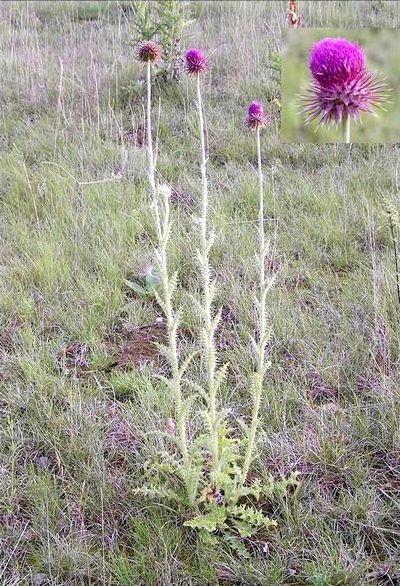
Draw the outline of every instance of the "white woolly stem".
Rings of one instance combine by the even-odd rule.
[[[201,154],[200,166],[201,170],[202,188],[202,199],[200,225],[201,231],[200,256],[202,273],[204,302],[203,310],[204,328],[203,326],[204,351],[207,374],[208,403],[211,432],[211,451],[213,459],[213,466],[215,470],[218,466],[219,454],[219,446],[217,412],[217,391],[215,382],[216,368],[216,354],[214,338],[214,334],[215,328],[213,324],[212,303],[212,293],[211,274],[209,256],[209,244],[210,236],[208,230],[208,209],[209,205],[208,196],[207,162],[206,155],[204,123],[201,92],[200,78],[200,74],[197,74],[197,101],[199,118]]]
[[[169,190],[165,189],[163,194],[162,209],[161,215],[159,203],[155,196],[154,200],[155,218],[157,231],[159,252],[158,259],[162,288],[162,295],[163,307],[166,319],[168,339],[168,356],[172,374],[170,382],[174,398],[179,439],[183,460],[184,466],[188,471],[189,465],[189,460],[187,444],[186,423],[186,417],[182,395],[177,339],[178,317],[174,311],[173,306],[173,286],[169,274],[167,248],[169,242],[171,230],[170,213]]]
[[[154,197],[155,193],[155,170],[154,157],[152,135],[151,112],[151,62],[149,59],[147,62],[147,111],[146,122],[147,140],[148,162],[149,169],[148,170],[150,186],[151,192]]]
[[[265,360],[267,319],[266,312],[266,296],[269,289],[265,279],[265,260],[266,254],[264,224],[264,198],[263,179],[261,157],[260,128],[257,128],[256,134],[257,142],[258,171],[259,185],[259,231],[258,235],[259,245],[259,306],[258,310],[259,334],[257,353],[257,365],[254,380],[253,389],[253,402],[252,415],[248,439],[242,471],[242,483],[246,481],[253,454],[258,423],[260,405],[262,393],[264,375],[266,369]]]
[[[350,122],[351,120],[349,115],[344,113],[342,121],[342,125],[343,141],[348,144],[350,143]]]
[[[148,59],[147,66],[147,114],[146,119],[147,129],[148,171],[151,195],[153,199],[154,212],[158,244],[158,251],[157,260],[160,273],[162,289],[162,303],[166,320],[168,339],[168,358],[172,373],[169,385],[172,391],[176,415],[179,444],[187,479],[189,478],[190,462],[188,451],[186,427],[186,413],[183,401],[181,382],[181,375],[177,341],[178,317],[174,310],[173,303],[174,286],[169,274],[169,266],[167,249],[171,232],[169,189],[159,190],[163,196],[160,204],[156,188],[155,169],[155,162],[152,138],[151,109],[151,63]]]

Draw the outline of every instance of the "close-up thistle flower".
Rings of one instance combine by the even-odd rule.
[[[195,48],[191,48],[186,52],[185,57],[185,64],[186,72],[190,75],[196,75],[206,70],[209,64],[209,60],[203,51],[199,49]]]
[[[321,124],[329,124],[334,123],[342,125],[344,143],[350,143],[350,120],[357,121],[362,113],[371,113],[376,114],[376,109],[381,108],[385,97],[385,83],[366,68],[366,59],[362,47],[344,38],[326,38],[313,45],[310,55],[309,65],[312,76],[312,82],[304,101],[304,111],[307,116],[306,123],[318,118]]]
[[[160,45],[153,41],[142,41],[137,44],[136,49],[136,55],[139,61],[145,63],[149,62],[154,65],[157,65],[161,60],[163,51]]]

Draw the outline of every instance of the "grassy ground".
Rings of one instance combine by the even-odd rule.
[[[225,310],[219,341],[222,356],[232,363],[224,399],[231,407],[232,420],[249,417],[250,401],[247,385],[250,355],[246,336],[253,316],[249,293],[257,276],[253,261],[256,234],[257,198],[254,138],[242,129],[245,106],[253,98],[263,99],[273,116],[273,126],[262,134],[268,232],[277,236],[269,267],[279,275],[268,304],[274,332],[269,373],[262,408],[263,429],[253,473],[278,477],[297,469],[302,485],[294,497],[276,496],[270,505],[279,525],[266,541],[244,543],[248,558],[240,558],[219,541],[206,540],[184,526],[181,512],[133,495],[145,461],[166,447],[162,434],[171,409],[165,389],[153,376],[161,367],[149,340],[158,339],[158,309],[151,297],[133,295],[125,283],[152,265],[153,223],[147,200],[146,152],[141,146],[143,75],[128,44],[133,30],[131,13],[114,2],[1,2],[0,263],[0,386],[1,398],[0,583],[7,584],[211,585],[233,583],[253,585],[330,585],[400,584],[399,540],[400,443],[399,406],[399,316],[391,238],[384,206],[385,198],[399,206],[399,146],[279,145],[279,55],[286,2],[193,2],[190,9],[196,19],[184,44],[216,49],[204,92],[209,137],[212,213],[218,236],[212,260],[221,284],[218,297]],[[158,173],[174,188],[175,237],[172,262],[181,269],[181,291],[189,330],[198,326],[186,296],[197,287],[190,214],[199,195],[194,88],[189,79],[157,89],[155,111],[160,100]],[[306,26],[399,27],[400,13],[398,2],[331,2],[299,2]]]

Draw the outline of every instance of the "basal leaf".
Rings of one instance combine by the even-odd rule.
[[[184,525],[189,527],[206,530],[208,532],[213,532],[220,528],[226,527],[225,523],[227,516],[227,512],[224,508],[218,507],[209,512],[203,515],[199,515],[189,520],[184,522]]]

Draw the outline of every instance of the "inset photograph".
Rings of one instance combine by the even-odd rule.
[[[291,29],[286,32],[282,62],[282,89],[281,141],[285,143],[340,143],[384,143],[400,141],[400,108],[399,104],[400,70],[397,57],[400,53],[400,37],[397,29]]]

